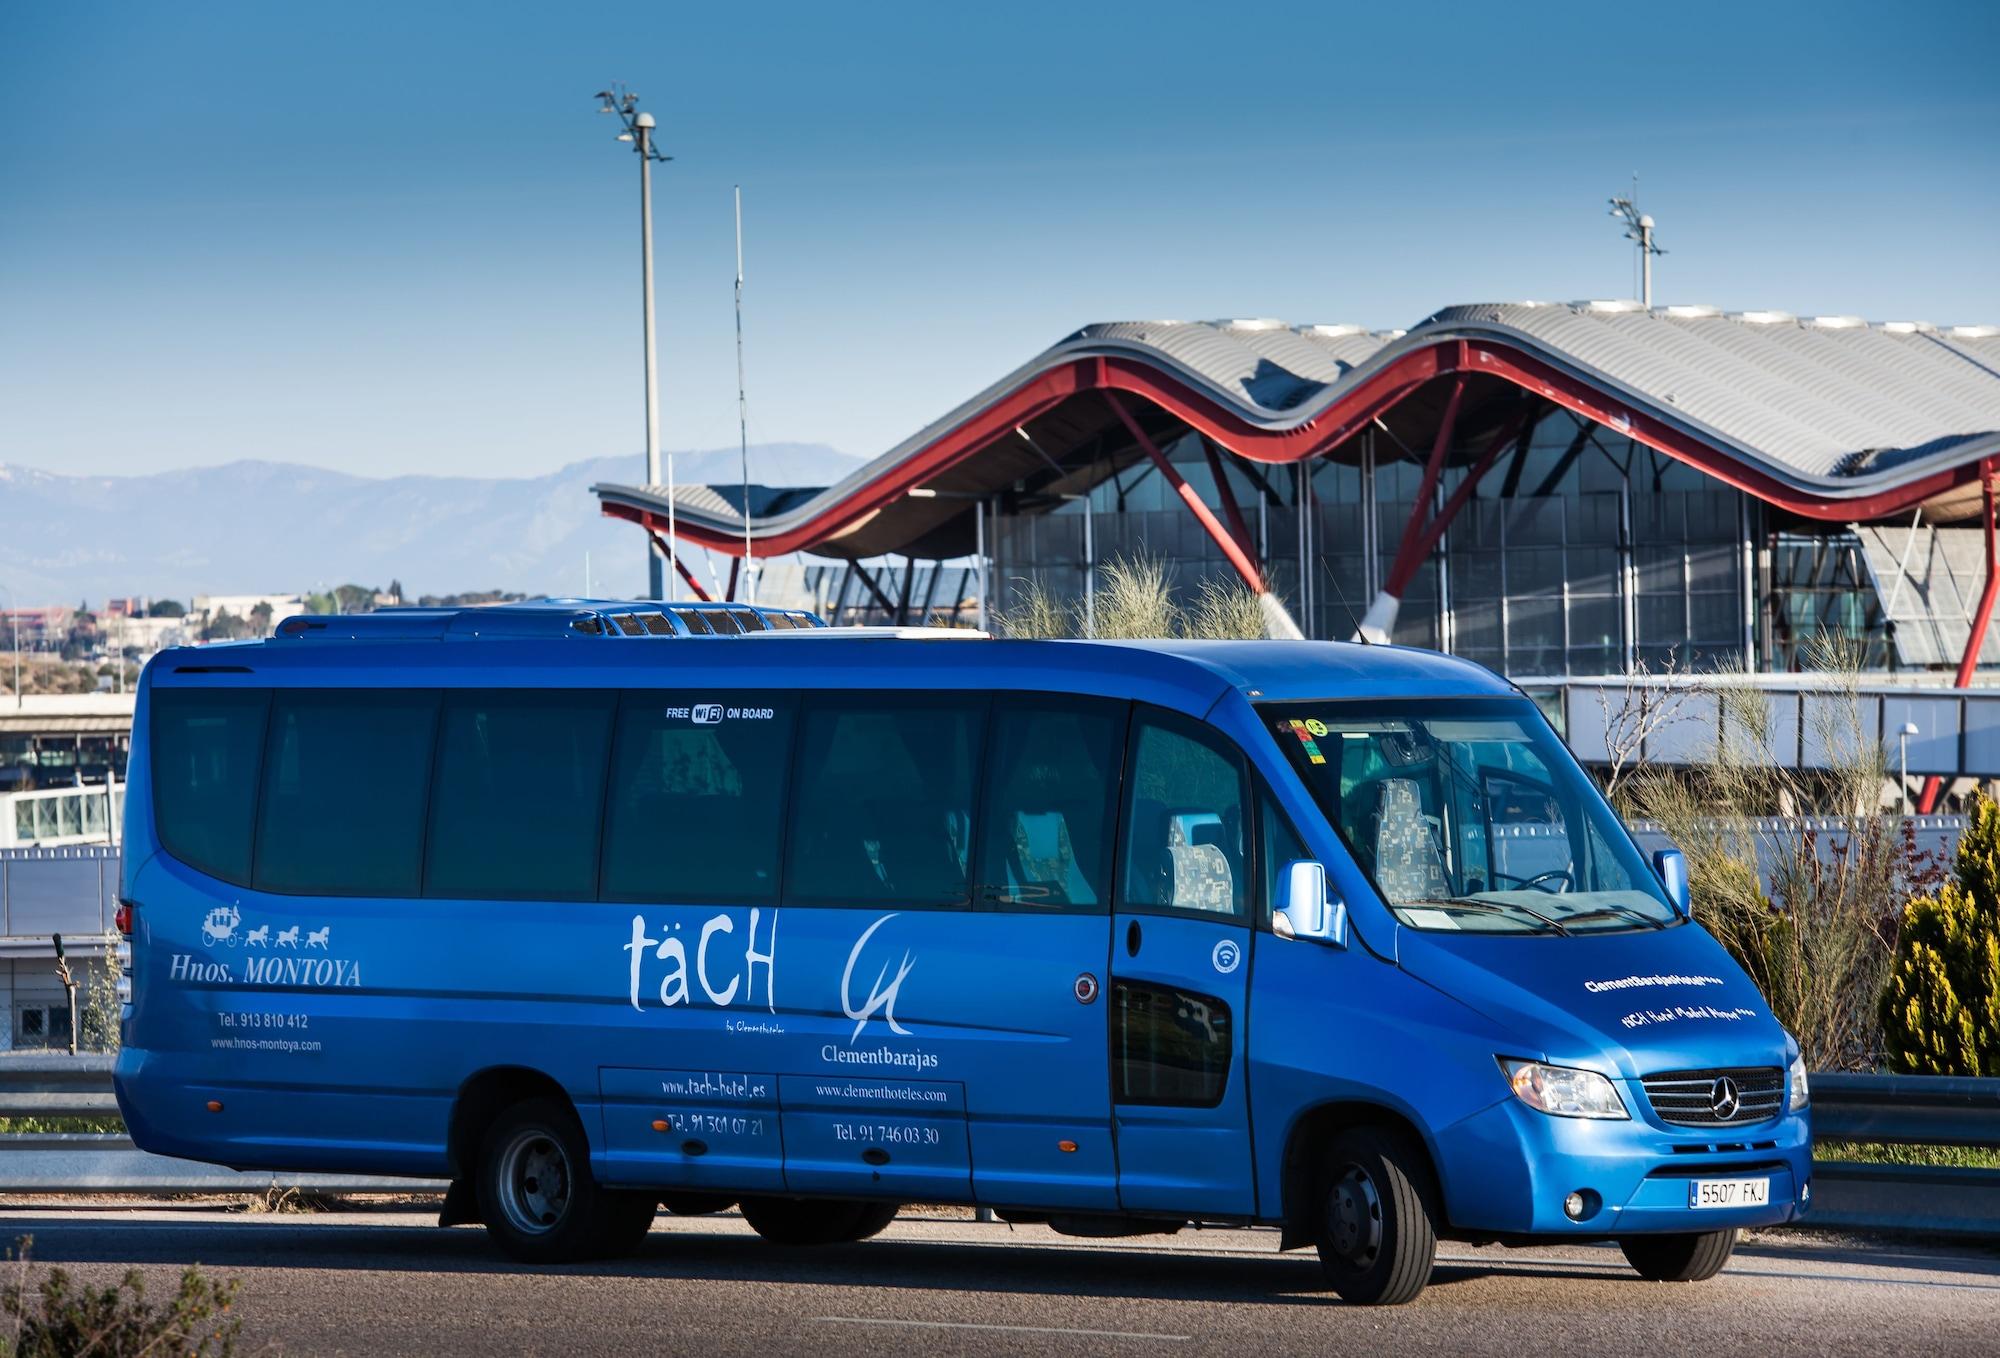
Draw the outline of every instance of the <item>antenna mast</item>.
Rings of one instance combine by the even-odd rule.
[[[1642,304],[1650,310],[1652,303],[1652,259],[1667,252],[1653,241],[1654,219],[1638,210],[1638,175],[1634,172],[1630,197],[1611,197],[1609,215],[1624,221],[1627,225],[1626,238],[1635,242],[1637,253],[1636,263],[1641,274],[1640,289]]]
[[[752,549],[750,491],[747,445],[747,403],[745,391],[742,312],[744,280],[742,234],[741,185],[735,187],[736,272],[735,277],[735,329],[738,388],[740,453],[743,497],[742,508],[744,540],[744,572],[747,603],[756,604],[756,568]]]

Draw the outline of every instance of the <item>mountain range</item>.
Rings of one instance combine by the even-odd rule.
[[[578,461],[545,476],[520,478],[412,475],[374,479],[303,465],[256,460],[133,476],[76,476],[0,462],[0,584],[23,606],[134,596],[186,599],[197,593],[306,592],[349,582],[381,588],[398,579],[409,596],[495,589],[540,594],[583,594],[587,555],[593,593],[628,598],[644,592],[643,536],[630,524],[602,517],[589,488],[594,482],[639,482],[642,460],[633,455]],[[771,486],[830,484],[859,464],[827,445],[784,443],[751,447],[752,480]],[[739,453],[735,448],[676,454],[676,479],[683,484],[733,484],[739,476]]]

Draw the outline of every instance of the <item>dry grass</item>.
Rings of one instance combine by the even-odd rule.
[[[1069,637],[1082,631],[1072,610],[1036,579],[1017,580],[1016,605],[996,617],[997,631],[1011,639],[1056,639]]]
[[[1937,864],[1918,852],[1906,822],[1879,809],[1886,764],[1884,748],[1863,719],[1857,656],[1830,642],[1809,653],[1831,696],[1813,706],[1813,738],[1828,754],[1826,770],[1797,770],[1772,725],[1765,693],[1748,685],[1712,685],[1720,710],[1720,735],[1683,777],[1643,767],[1629,784],[1638,812],[1655,819],[1688,858],[1696,917],[1728,947],[1766,996],[1776,1017],[1797,1036],[1812,1069],[1872,1069],[1883,1047],[1876,1004],[1888,970],[1900,903],[1937,872]],[[1829,830],[1759,829],[1756,817],[1810,815],[1830,818]]]
[[[1258,639],[1265,635],[1265,615],[1259,596],[1239,582],[1210,577],[1201,581],[1194,607],[1185,615],[1183,635],[1193,639],[1213,640]]]
[[[1094,637],[1101,639],[1169,639],[1180,634],[1181,610],[1175,605],[1164,565],[1157,559],[1142,556],[1109,560],[1100,570],[1101,583],[1096,592]]]
[[[1037,579],[1017,579],[1014,606],[998,615],[995,629],[1012,640],[1078,637],[1113,640],[1189,639],[1212,640],[1263,638],[1268,624],[1260,597],[1236,581],[1213,577],[1202,579],[1191,608],[1177,604],[1167,568],[1156,558],[1116,558],[1101,565],[1093,606],[1088,617],[1081,600],[1065,603]]]

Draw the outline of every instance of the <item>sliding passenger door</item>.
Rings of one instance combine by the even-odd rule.
[[[780,950],[781,1018],[805,1061],[781,1080],[786,1186],[796,1192],[977,1200],[1002,1205],[1110,1208],[1114,1200],[1102,986],[1107,951],[1109,859],[1125,705],[999,695],[819,693],[806,699],[794,782]]]
[[[1255,1200],[1246,1093],[1245,1025],[1251,964],[1251,867],[1246,832],[1247,782],[1243,757],[1212,729],[1172,714],[1141,706],[1134,717],[1127,777],[1119,905],[1113,923],[1109,1021],[1120,1206],[1126,1210],[1233,1216],[1254,1214]]]

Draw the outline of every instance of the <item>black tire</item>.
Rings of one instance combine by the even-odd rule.
[[[658,1206],[654,1194],[613,1191],[598,1186],[590,1173],[588,1143],[573,1111],[561,1101],[537,1097],[517,1103],[498,1116],[483,1138],[475,1175],[480,1214],[491,1238],[508,1256],[525,1263],[548,1264],[624,1255],[636,1250],[650,1228]]]
[[[725,1195],[695,1192],[670,1192],[660,1195],[660,1205],[671,1214],[679,1216],[700,1216],[720,1213],[736,1205],[736,1199]]]
[[[1341,1132],[1327,1144],[1317,1181],[1314,1230],[1323,1272],[1330,1288],[1351,1305],[1401,1305],[1418,1297],[1430,1279],[1436,1248],[1436,1196],[1426,1155],[1409,1137],[1381,1127],[1356,1127]]]
[[[1695,1282],[1710,1279],[1720,1272],[1732,1255],[1739,1233],[1731,1229],[1716,1232],[1628,1237],[1620,1240],[1619,1244],[1631,1266],[1646,1280],[1664,1282]]]
[[[814,1246],[859,1241],[879,1233],[893,1221],[899,1209],[897,1204],[858,1200],[771,1198],[744,1198],[740,1205],[745,1219],[759,1235],[772,1244],[792,1246]]]

